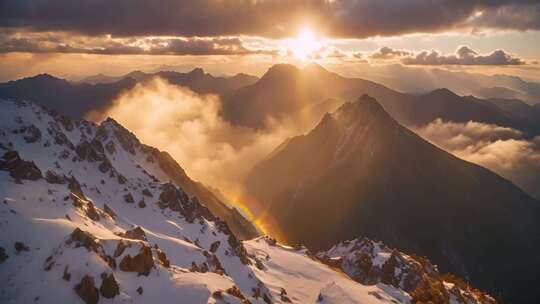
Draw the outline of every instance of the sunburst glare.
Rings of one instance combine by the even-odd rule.
[[[289,47],[295,57],[303,61],[309,60],[318,51],[322,48],[321,42],[314,31],[310,28],[302,28],[299,32],[296,38],[292,39],[290,42]]]

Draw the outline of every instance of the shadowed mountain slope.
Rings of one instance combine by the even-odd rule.
[[[254,168],[246,180],[248,192],[267,208],[269,216],[286,232],[288,241],[303,243],[314,249],[326,248],[337,241],[352,239],[361,235],[381,240],[390,245],[427,256],[444,270],[458,273],[478,286],[504,298],[507,303],[532,303],[538,300],[536,292],[526,287],[540,283],[537,270],[540,266],[540,257],[533,253],[540,249],[540,204],[513,184],[487,169],[459,159],[427,142],[395,121],[374,98],[363,96],[353,103],[346,103],[332,114],[326,114],[317,126],[306,135],[294,137]]]

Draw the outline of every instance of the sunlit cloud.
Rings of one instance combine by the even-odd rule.
[[[0,32],[0,53],[20,52],[37,53],[72,53],[118,55],[135,55],[139,54],[152,55],[243,55],[264,54],[271,55],[276,54],[276,50],[247,48],[240,37],[194,37],[190,38],[182,37],[147,37],[113,38],[109,35],[97,36],[73,36],[68,33],[58,32],[35,33],[31,32]]]
[[[415,130],[418,134],[447,151],[461,158],[488,168],[510,180],[535,197],[540,198],[540,190],[538,186],[540,182],[540,137],[529,139],[524,137],[522,133],[515,129],[474,122],[461,123],[447,122],[437,119],[426,126]]]

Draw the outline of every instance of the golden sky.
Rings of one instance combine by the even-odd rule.
[[[83,0],[79,1],[57,0],[7,0],[0,2],[0,82],[41,73],[48,73],[75,80],[93,74],[121,75],[134,70],[153,71],[163,69],[184,71],[200,66],[215,74],[231,74],[242,72],[260,75],[271,65],[284,62],[300,64],[317,62],[354,76],[356,69],[391,64],[471,71],[490,74],[511,74],[534,80],[539,80],[540,2],[524,0],[405,0],[401,1],[381,0],[255,0],[165,0],[157,2],[148,0]]]

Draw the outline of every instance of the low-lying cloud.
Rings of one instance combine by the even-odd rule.
[[[510,180],[535,197],[540,199],[540,136],[530,139],[526,139],[519,130],[475,122],[462,123],[444,122],[438,119],[426,126],[415,130],[421,136],[445,150],[461,158],[488,168]]]
[[[461,46],[456,50],[455,54],[443,54],[435,50],[429,51],[423,51],[414,55],[402,59],[402,62],[407,65],[521,65],[525,64],[525,61],[510,54],[509,54],[502,50],[496,50],[488,54],[480,54],[467,46]]]
[[[218,188],[231,199],[241,194],[241,181],[248,170],[256,163],[268,154],[288,137],[297,134],[299,130],[285,124],[275,125],[264,131],[255,131],[249,128],[234,126],[223,120],[219,114],[221,103],[216,95],[199,95],[185,88],[172,85],[159,78],[153,80],[139,84],[131,91],[121,96],[101,118],[112,117],[135,134],[144,143],[169,152],[187,172],[189,176],[206,184]]]

